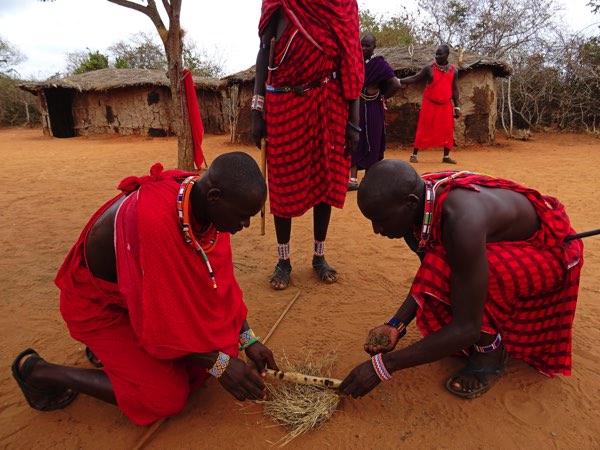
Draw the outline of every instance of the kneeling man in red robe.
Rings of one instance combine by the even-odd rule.
[[[102,362],[103,370],[66,367],[45,362],[34,349],[26,349],[13,361],[12,372],[30,406],[43,411],[65,408],[80,392],[114,404],[136,424],[147,425],[161,418],[176,415],[184,406],[191,391],[200,386],[212,375],[239,401],[265,399],[264,371],[266,367],[277,369],[272,352],[259,342],[246,321],[247,310],[241,290],[234,276],[230,236],[250,225],[250,218],[259,212],[266,198],[266,184],[255,161],[245,153],[235,152],[218,156],[203,176],[176,170],[164,171],[160,164],[154,164],[148,176],[125,178],[118,187],[123,192],[109,201],[94,214],[59,270],[55,283],[60,289],[60,309],[72,337],[87,345],[90,355]],[[237,357],[240,349],[256,364],[258,374]]]

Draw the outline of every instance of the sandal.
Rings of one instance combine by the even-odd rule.
[[[416,155],[411,155],[410,158],[410,162],[413,163],[418,163],[419,161]]]
[[[508,359],[508,354],[505,347],[502,347],[501,363],[497,366],[483,366],[476,364],[469,358],[469,362],[465,367],[454,374],[447,380],[446,387],[451,393],[459,397],[471,399],[479,397],[489,390],[501,377],[506,369]],[[456,391],[452,386],[453,383],[459,376],[470,375],[475,377],[482,385],[480,388],[467,392]]]
[[[317,273],[321,281],[327,284],[332,284],[337,282],[338,272],[333,268],[326,262],[324,257],[317,262],[313,258],[313,262],[312,264],[313,268]]]
[[[85,352],[85,354],[89,362],[96,368],[104,368],[103,364],[92,351],[89,347],[86,347]]]
[[[279,265],[276,265],[275,269],[271,277],[270,282],[271,287],[275,290],[284,290],[289,286],[290,280],[291,267],[287,268],[283,268]],[[275,283],[279,284],[279,287],[274,285]],[[283,284],[279,283],[283,282]]]
[[[78,393],[69,389],[62,391],[58,391],[55,389],[41,389],[33,386],[25,381],[31,373],[36,363],[42,359],[36,351],[30,348],[24,351],[18,355],[12,364],[12,373],[29,405],[34,409],[41,411],[51,411],[64,408],[74,401]],[[20,362],[28,355],[32,355],[28,357],[19,369]]]
[[[354,191],[358,190],[359,186],[358,179],[356,178],[350,178],[350,180],[348,184],[347,191]]]
[[[457,164],[457,161],[453,159],[448,156],[444,156],[442,160],[443,163],[452,164]]]

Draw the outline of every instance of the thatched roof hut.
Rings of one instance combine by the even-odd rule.
[[[113,133],[158,136],[172,135],[176,129],[173,122],[172,106],[169,80],[164,71],[140,69],[116,69],[108,68],[59,79],[52,79],[41,82],[23,83],[19,87],[38,96],[41,106],[44,134],[60,137],[69,137],[83,135]],[[205,129],[212,133],[224,133],[227,129],[227,117],[223,110],[223,94],[226,82],[211,78],[196,77],[194,81]]]
[[[506,62],[500,60],[464,52],[459,65],[459,52],[451,49],[450,62],[458,66],[459,72],[459,86],[461,101],[462,116],[455,124],[455,140],[458,145],[467,145],[473,143],[490,143],[494,142],[497,113],[496,78],[510,76],[512,69]],[[394,97],[387,102],[386,122],[388,139],[404,145],[412,145],[416,129],[424,84],[413,84],[402,90]],[[237,125],[231,132],[234,141],[243,142],[251,142],[250,114],[250,105],[254,84],[255,68],[251,68],[226,77],[228,97],[234,92],[237,118]],[[413,75],[432,62],[436,46],[419,45],[407,47],[378,48],[375,53],[385,57],[399,78]]]

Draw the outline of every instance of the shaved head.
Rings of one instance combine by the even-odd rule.
[[[237,196],[250,193],[265,197],[267,189],[265,181],[258,166],[252,157],[243,152],[230,152],[218,156],[211,164],[207,174],[212,186],[221,190],[226,195],[232,195]]]
[[[383,206],[392,201],[399,201],[405,198],[411,194],[420,194],[419,190],[423,182],[420,177],[410,164],[400,160],[383,160],[373,165],[366,174],[361,183],[358,192],[358,203],[361,210],[363,210],[363,206],[368,210],[373,206]]]

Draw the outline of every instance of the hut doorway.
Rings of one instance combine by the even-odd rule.
[[[75,136],[74,122],[72,110],[73,96],[73,90],[64,88],[57,88],[53,89],[46,89],[45,94],[48,110],[48,114],[52,135],[58,138],[67,138]]]

